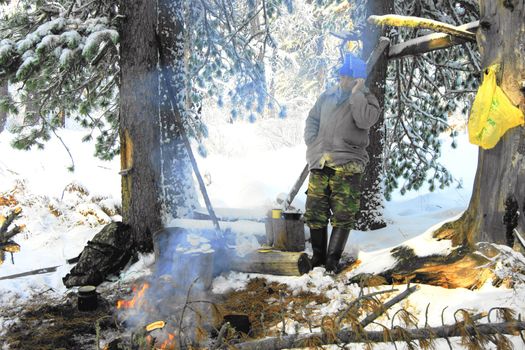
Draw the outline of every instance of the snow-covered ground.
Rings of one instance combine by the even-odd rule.
[[[77,165],[74,174],[67,170],[70,160],[58,140],[53,137],[44,150],[18,151],[11,148],[9,142],[12,136],[5,132],[0,135],[0,195],[12,194],[24,209],[17,223],[26,225],[26,230],[13,239],[21,246],[21,251],[13,255],[14,264],[9,253],[0,268],[0,277],[50,266],[59,266],[56,272],[8,280],[0,280],[0,307],[20,303],[33,295],[45,292],[59,295],[66,292],[61,279],[71,268],[64,261],[77,255],[87,242],[105,223],[119,218],[114,212],[120,201],[119,159],[104,163],[92,157],[93,145],[80,142],[83,132],[76,130],[65,130],[60,133],[70,149]],[[230,125],[225,123],[216,132],[231,136],[223,139],[229,148],[244,151],[221,154],[213,151],[207,158],[198,158],[201,172],[207,176],[209,195],[220,216],[240,216],[246,219],[233,222],[220,222],[223,229],[230,228],[236,236],[237,250],[241,254],[257,248],[264,239],[264,223],[249,219],[262,218],[280,194],[288,192],[304,166],[304,145],[265,151],[255,124]],[[436,242],[431,237],[432,228],[459,215],[468,206],[477,160],[477,148],[468,143],[466,134],[461,134],[458,141],[459,147],[454,150],[446,146],[442,160],[462,184],[462,188],[450,188],[429,193],[425,189],[402,196],[395,192],[392,201],[386,203],[385,216],[389,225],[381,230],[366,232],[353,231],[346,247],[346,253],[356,256],[362,261],[357,272],[377,272],[392,265],[389,249],[403,243],[413,247],[418,255],[447,252],[451,249],[449,241]],[[453,312],[460,308],[487,312],[492,306],[507,306],[520,313],[525,313],[524,291],[520,285],[514,289],[496,288],[488,284],[475,291],[462,289],[450,290],[437,287],[424,286],[410,297],[408,305],[424,324],[425,309],[429,303],[429,325],[441,325],[441,312],[446,307],[445,322],[453,322]],[[302,277],[265,276],[266,278],[288,284],[292,290],[310,290],[324,293],[332,300],[320,311],[328,315],[344,307],[344,299],[357,296],[358,288],[326,275],[322,268],[317,268]],[[215,278],[212,291],[220,293],[245,286],[249,275],[242,273],[230,272]],[[148,270],[154,260],[150,254],[126,272],[122,278],[133,278]],[[212,227],[210,222],[191,220],[176,220],[173,224],[194,229]],[[293,204],[296,208],[304,209],[305,197],[303,187]],[[11,322],[0,315],[0,331]],[[0,207],[0,214],[7,214],[7,207]],[[516,348],[524,346],[516,340]]]

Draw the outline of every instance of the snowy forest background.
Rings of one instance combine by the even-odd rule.
[[[120,3],[103,0],[87,1],[0,0],[0,95],[0,191],[4,216],[15,206],[22,206],[23,214],[16,222],[26,226],[16,239],[22,250],[13,254],[1,252],[1,277],[47,266],[58,266],[55,273],[0,282],[1,333],[20,323],[18,312],[41,295],[50,300],[72,297],[60,280],[71,268],[63,261],[76,255],[103,225],[122,219],[121,180],[122,170],[119,128],[122,121],[119,90],[122,74],[120,62],[123,17]],[[208,192],[221,220],[221,227],[231,233],[238,253],[245,254],[265,243],[263,218],[278,196],[289,191],[304,165],[303,126],[308,111],[323,90],[337,82],[335,72],[340,63],[342,41],[331,33],[349,32],[349,36],[361,37],[366,31],[367,1],[280,0],[218,1],[163,0],[159,2],[183,29],[175,37],[180,56],[172,57],[168,47],[172,71],[160,70],[177,87],[176,103],[197,158]],[[418,256],[447,255],[455,249],[448,240],[436,241],[431,231],[446,221],[454,220],[467,208],[473,184],[478,148],[468,143],[466,132],[467,114],[480,81],[479,53],[476,45],[469,43],[448,49],[390,61],[388,65],[382,132],[382,172],[379,197],[387,199],[382,215],[388,227],[375,231],[353,230],[345,254],[360,258],[361,266],[351,274],[380,272],[394,264],[390,251],[401,244],[412,247]],[[500,279],[512,279],[514,288],[497,288],[488,282],[475,291],[424,286],[402,306],[417,315],[419,327],[455,321],[454,310],[485,311],[494,306],[504,306],[523,313],[524,278],[515,269],[523,264],[523,257],[503,247],[503,253],[489,263]],[[313,307],[313,320],[343,310],[349,299],[360,293],[359,287],[330,278],[317,269],[299,278],[262,276],[270,281],[285,284],[292,294],[305,292],[329,295],[329,300]],[[432,18],[455,25],[480,19],[477,0],[402,1],[392,1],[394,13]],[[210,222],[189,219],[191,212],[203,213],[204,202],[198,193],[186,159],[182,155],[180,171],[173,175],[183,183],[174,193],[183,192],[177,209],[164,218],[164,223],[195,230],[211,228]],[[100,289],[106,296],[151,272],[154,261],[153,254],[146,254],[117,278],[102,285]],[[250,283],[250,274],[231,272],[215,278],[212,291],[219,294],[242,289]],[[428,32],[417,29],[390,29],[386,34],[394,45]],[[292,334],[305,325],[289,320],[275,326]],[[352,40],[344,47],[361,56],[364,44]],[[161,91],[161,105],[172,103],[161,86],[149,87]],[[293,205],[304,210],[304,188]],[[173,32],[159,32],[159,41],[174,38]],[[162,130],[163,141],[170,140],[170,130]],[[429,299],[432,303],[427,320],[425,316]],[[522,346],[519,337],[510,337],[511,341]]]
[[[198,152],[203,156],[219,152],[236,153],[235,149],[224,150],[223,134],[215,130],[219,124],[257,122],[260,133],[268,135],[267,148],[302,144],[302,122],[309,107],[326,87],[335,83],[335,69],[340,62],[342,41],[329,33],[349,31],[359,38],[365,29],[366,1],[252,1],[228,2],[229,8],[223,8],[219,2],[182,2],[181,21],[192,25],[184,32],[185,56],[181,70],[182,89],[178,97],[187,131],[195,139]],[[45,141],[65,125],[75,124],[87,128],[83,141],[96,140],[96,157],[109,160],[118,153],[118,25],[123,19],[118,12],[118,6],[110,2],[62,2],[19,1],[4,5],[0,57],[3,68],[3,90],[2,108],[13,115],[6,127],[18,136],[12,143],[17,148],[44,147]],[[470,43],[463,46],[394,61],[389,64],[385,109],[384,140],[384,187],[387,197],[398,186],[401,193],[427,185],[431,190],[457,183],[437,160],[441,151],[440,135],[447,131],[454,146],[456,131],[451,126],[462,122],[448,117],[459,110],[464,116],[469,108],[479,77],[479,55]],[[477,19],[478,11],[476,1],[447,1],[394,1],[395,13],[426,17],[454,24],[465,23]],[[393,44],[421,34],[421,30],[392,29],[388,34]],[[356,40],[347,46],[358,55],[363,48]],[[10,94],[6,94],[6,82],[10,81]]]

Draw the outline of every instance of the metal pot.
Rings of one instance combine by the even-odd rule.
[[[78,301],[77,306],[79,311],[93,311],[97,309],[98,305],[98,295],[96,291],[96,287],[91,285],[83,286],[78,289]]]

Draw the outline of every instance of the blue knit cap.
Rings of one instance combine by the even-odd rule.
[[[345,56],[343,65],[339,68],[339,74],[355,78],[361,78],[366,79],[367,75],[366,70],[366,62],[358,58],[351,53],[346,53]]]

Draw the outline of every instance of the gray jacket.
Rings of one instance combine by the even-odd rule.
[[[361,91],[346,97],[337,86],[326,91],[320,96],[311,110],[306,120],[304,136],[307,147],[306,157],[310,170],[323,168],[325,160],[329,159],[330,163],[334,165],[342,165],[352,161],[358,162],[364,166],[368,163],[369,158],[365,148],[369,145],[369,128],[378,121],[380,108],[378,101],[373,94]]]

